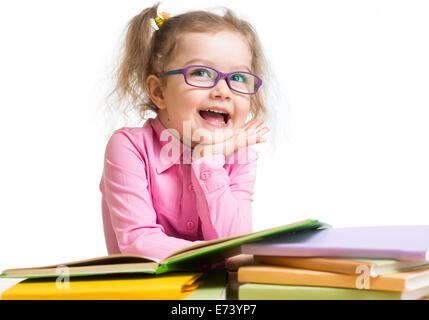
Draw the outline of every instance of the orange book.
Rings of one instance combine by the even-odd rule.
[[[273,265],[304,269],[305,269],[355,275],[357,271],[363,266],[366,266],[370,271],[371,277],[377,277],[378,275],[419,268],[429,268],[428,262],[416,261],[381,260],[367,259],[328,258],[312,257],[296,257],[274,256],[264,256],[254,255],[254,261],[258,264]]]
[[[284,267],[278,266],[255,265],[251,266],[245,266],[238,269],[238,282],[274,284],[295,285],[350,288],[361,289],[395,291],[399,292],[417,290],[429,286],[429,268],[422,269],[405,272],[400,272],[378,276],[374,278],[370,277],[369,270],[361,269],[361,273],[351,275],[320,271]]]

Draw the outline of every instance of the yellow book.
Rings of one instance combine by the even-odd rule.
[[[1,293],[1,300],[180,300],[184,299],[202,283],[199,280],[203,273],[171,273],[160,275],[146,275],[138,274],[93,276],[77,277],[71,277],[62,281],[52,278],[27,279],[15,285]]]

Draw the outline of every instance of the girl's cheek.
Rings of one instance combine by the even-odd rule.
[[[248,103],[241,105],[238,107],[237,108],[237,112],[236,117],[237,115],[237,121],[245,121],[250,110],[250,104],[246,104]]]
[[[182,99],[185,103],[186,101],[188,105],[191,105],[199,103],[199,102],[204,100],[203,91],[196,90],[194,89],[189,89],[191,90],[186,90],[182,95]]]

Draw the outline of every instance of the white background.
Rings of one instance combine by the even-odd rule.
[[[429,1],[344,1],[252,1],[166,1],[160,9],[175,14],[191,9],[203,9],[225,4],[256,27],[277,78],[281,96],[271,105],[279,123],[276,146],[258,146],[260,157],[253,207],[254,229],[258,230],[307,218],[315,218],[338,227],[347,226],[407,224],[429,224]],[[52,264],[106,255],[102,225],[99,186],[102,169],[106,127],[103,115],[104,97],[110,86],[111,70],[116,60],[121,37],[128,21],[154,2],[142,1],[1,1],[0,6],[0,105],[0,269]]]

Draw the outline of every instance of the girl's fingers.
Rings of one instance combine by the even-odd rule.
[[[264,120],[260,119],[258,120],[257,120],[253,123],[251,125],[249,129],[250,130],[254,130],[254,131],[260,126],[263,124]]]
[[[261,119],[257,119],[252,121],[251,121],[246,124],[243,128],[243,130],[247,131],[247,130],[251,129],[255,129],[265,121]]]
[[[263,127],[256,131],[256,128],[261,125],[265,121],[261,120],[257,120],[247,124],[242,130],[235,134],[225,141],[222,142],[215,145],[214,148],[215,149],[214,153],[221,153],[228,154],[238,149],[243,147],[250,146],[267,141],[267,137],[261,137],[271,130],[267,127]]]
[[[236,137],[238,139],[234,139],[234,145],[235,149],[256,144],[256,143],[265,142],[267,141],[267,138],[261,136],[269,132],[269,128],[265,127],[255,132],[249,131],[250,129]]]
[[[271,130],[267,127],[265,127],[261,129],[256,132],[258,135],[262,135],[267,133]]]
[[[265,137],[259,137],[257,143],[266,142],[267,142],[267,138]]]

